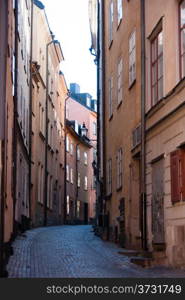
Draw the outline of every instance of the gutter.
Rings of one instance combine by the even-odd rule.
[[[33,85],[32,81],[33,77],[32,70],[33,50],[33,14],[34,10],[33,9],[34,5],[32,0],[31,5],[31,33],[30,52],[30,87],[29,94],[30,100],[29,111],[30,109],[29,118],[29,158],[30,156],[29,165],[29,216],[31,220],[31,204],[32,186],[32,147],[32,105],[33,99],[32,95]]]
[[[4,81],[4,85],[2,87],[1,96],[3,99],[4,104],[2,108],[4,113],[4,118],[2,122],[2,140],[0,140],[0,194],[0,277],[6,277],[7,273],[5,269],[5,251],[4,247],[5,221],[5,204],[6,206],[5,199],[6,195],[5,194],[5,186],[6,166],[5,168],[6,162],[6,122],[5,124],[6,116],[6,85],[7,63],[7,50],[6,52],[8,41],[8,32],[6,31],[5,33],[5,27],[8,31],[8,2],[6,1],[0,1],[4,3],[1,4],[1,10],[3,10],[4,14],[2,18],[1,30],[2,30],[1,34],[2,34],[1,38],[3,49],[2,57],[5,59],[1,59],[2,67],[3,75],[2,81]]]
[[[141,229],[142,247],[144,251],[148,251],[147,238],[147,209],[146,188],[146,177],[145,173],[146,169],[146,128],[145,109],[146,93],[145,88],[146,80],[145,59],[145,0],[140,0],[141,8],[141,62],[141,193],[140,197],[141,205]]]

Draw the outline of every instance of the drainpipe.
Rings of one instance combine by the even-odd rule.
[[[45,174],[44,193],[44,220],[43,225],[46,226],[47,226],[47,201],[48,197],[47,193],[48,187],[48,169],[47,171],[48,165],[48,125],[48,95],[49,73],[49,69],[48,71],[49,65],[48,61],[49,57],[49,46],[52,44],[59,44],[59,42],[58,40],[54,40],[52,35],[52,40],[46,44],[46,95],[45,116]]]
[[[145,0],[141,0],[140,5],[141,3],[141,206],[142,214],[141,221],[142,243],[142,247],[144,251],[148,251],[147,238],[147,208],[146,189],[146,178],[145,174],[146,168],[146,130],[145,109],[145,101],[146,97],[145,93],[146,72],[145,67]]]
[[[7,38],[8,34],[7,35],[8,25],[8,2],[6,1],[1,1],[1,9],[3,12],[3,16],[1,16],[1,26],[2,30],[1,34],[2,34],[1,38],[2,44],[2,56],[0,59],[0,63],[2,64],[2,68],[1,70],[2,74],[1,93],[2,101],[1,103],[3,104],[1,108],[3,111],[3,120],[1,120],[2,133],[0,137],[0,277],[4,277],[7,275],[5,269],[5,264],[4,241],[5,219],[5,179],[6,171],[5,167],[6,161],[6,145],[5,143],[6,139],[5,134],[6,130],[6,126],[5,122],[6,118],[6,91],[7,57],[7,50],[6,52],[8,42]]]
[[[75,205],[75,218],[77,218],[77,208],[78,194],[78,147],[80,144],[81,143],[77,143],[76,146],[76,190]]]
[[[30,99],[29,112],[29,158],[30,156],[29,163],[29,213],[30,221],[32,216],[31,213],[31,204],[32,186],[32,147],[32,103],[33,99],[32,94],[33,87],[32,82],[32,69],[33,51],[33,5],[34,7],[33,0],[32,0],[31,5],[31,33],[30,52],[30,86],[29,95]]]
[[[67,206],[66,202],[67,192],[66,173],[67,158],[66,147],[66,136],[67,138],[66,129],[66,101],[70,98],[70,94],[68,90],[68,95],[66,99],[65,97],[64,112],[64,224],[66,224],[67,212]]]
[[[16,197],[17,191],[16,181],[17,173],[17,119],[18,111],[17,113],[18,107],[17,101],[18,89],[18,42],[19,44],[18,37],[18,9],[19,1],[17,0],[15,2],[15,32],[14,30],[15,38],[15,46],[14,44],[15,50],[15,59],[14,80],[14,116],[13,135],[13,237],[15,238],[17,231],[15,217],[16,201],[17,201]]]

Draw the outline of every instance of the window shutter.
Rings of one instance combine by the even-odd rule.
[[[181,188],[182,196],[182,200],[185,201],[185,150],[181,150],[181,158],[180,156],[181,162],[181,184],[182,184]]]
[[[171,159],[170,157],[171,163],[171,199],[172,203],[176,203],[176,202],[180,201],[180,191],[179,174],[179,152],[178,150],[171,153]]]

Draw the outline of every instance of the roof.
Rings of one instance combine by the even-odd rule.
[[[38,8],[43,9],[45,8],[44,4],[40,1],[38,0],[34,0],[34,3]]]
[[[90,141],[87,137],[79,135],[75,130],[71,121],[67,119],[66,120],[66,126],[67,128],[73,136],[77,138],[82,144],[89,148],[92,148],[92,144],[91,146]]]

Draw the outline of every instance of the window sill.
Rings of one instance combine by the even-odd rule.
[[[122,99],[117,106],[117,111],[119,109],[122,103]]]
[[[128,90],[131,90],[134,85],[135,85],[136,81],[136,79],[133,80],[133,81],[129,86]]]
[[[118,192],[122,190],[122,186],[121,186],[115,190]]]
[[[122,17],[119,21],[118,25],[117,26],[117,31],[118,31],[122,22]]]
[[[105,200],[110,200],[112,197],[112,193],[109,194],[105,196]]]
[[[112,46],[113,42],[113,40],[110,41],[112,42],[110,42],[108,47],[109,49],[110,50]]]
[[[109,121],[111,121],[113,118],[113,112],[109,117]]]

